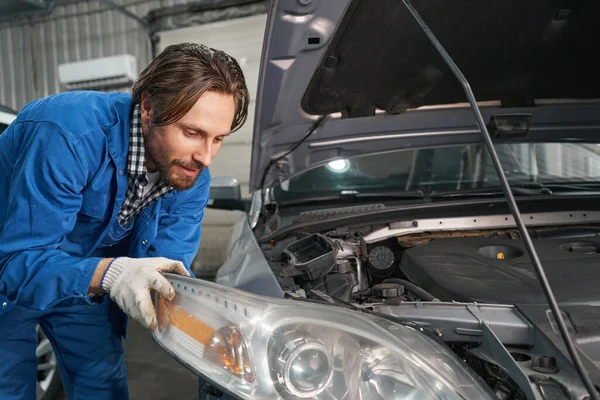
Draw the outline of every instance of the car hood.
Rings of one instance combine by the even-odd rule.
[[[400,0],[273,0],[267,23],[258,86],[250,178],[251,190],[265,187],[332,159],[409,147],[480,142],[480,133],[470,108],[451,106],[467,102],[462,87]],[[598,137],[598,108],[595,102],[579,101],[600,98],[600,81],[596,75],[600,68],[600,59],[592,56],[596,50],[593,42],[600,17],[600,3],[574,0],[545,2],[514,0],[498,1],[486,0],[458,3],[454,0],[414,0],[413,5],[464,73],[479,102],[493,102],[481,111],[486,122],[497,114],[518,113],[534,114],[527,140],[551,140],[565,136],[554,125],[577,126],[584,124],[588,127],[569,134],[573,137]],[[324,115],[329,115],[314,133],[297,147],[309,130]],[[547,104],[562,103],[559,113]],[[579,100],[576,110],[564,105]]]

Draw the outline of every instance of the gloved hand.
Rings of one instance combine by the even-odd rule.
[[[110,296],[124,312],[149,329],[155,329],[157,325],[157,318],[150,295],[150,289],[153,289],[168,300],[172,300],[175,294],[173,287],[162,274],[167,272],[187,276],[191,276],[181,262],[160,257],[152,258],[135,258],[121,257],[114,259],[107,269],[101,282],[101,288],[110,295]]]

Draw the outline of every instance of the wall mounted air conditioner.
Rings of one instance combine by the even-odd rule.
[[[130,85],[137,79],[137,61],[135,56],[128,54],[100,58],[80,61],[58,65],[58,76],[60,84],[67,90],[99,90]]]

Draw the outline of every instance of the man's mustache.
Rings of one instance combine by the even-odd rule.
[[[206,167],[203,163],[199,162],[197,162],[187,163],[179,160],[175,160],[172,162],[174,165],[178,165],[187,169],[194,170],[199,170],[200,172]]]

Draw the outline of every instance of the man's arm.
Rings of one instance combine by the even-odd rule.
[[[110,264],[115,258],[108,258],[106,259],[102,259],[97,266],[92,277],[88,291],[89,294],[97,295],[105,293],[101,286],[103,277],[105,276],[106,271]]]
[[[43,310],[54,306],[67,299],[94,304],[90,294],[110,293],[121,309],[147,327],[152,328],[156,327],[156,318],[150,296],[150,289],[154,289],[169,300],[175,295],[172,287],[162,274],[168,272],[188,275],[183,263],[163,258],[150,258],[134,259],[126,257],[111,259],[74,257],[61,250],[60,246],[65,237],[74,227],[82,202],[82,190],[86,185],[89,172],[84,150],[78,141],[58,125],[50,122],[21,122],[14,129],[28,129],[27,135],[2,137],[1,145],[17,147],[19,154],[12,154],[2,160],[14,159],[8,192],[7,212],[0,238],[0,293],[13,302],[29,308]]]
[[[2,138],[3,145],[13,146],[12,151],[19,151],[16,155],[10,154],[14,161],[10,181],[3,189],[8,191],[5,222],[0,237],[0,293],[20,305],[35,309],[45,309],[67,299],[78,299],[91,303],[88,293],[91,279],[102,259],[74,257],[59,249],[64,238],[73,229],[82,203],[82,191],[86,184],[89,171],[84,149],[75,137],[60,126],[51,122],[31,122],[26,121],[15,124],[12,135]],[[11,149],[3,148],[6,153]],[[25,129],[27,133],[18,133]]]
[[[204,209],[208,201],[210,177],[207,169],[199,178],[198,184],[193,188],[179,194],[173,199],[165,200],[161,209],[155,239],[145,254],[138,254],[139,258],[119,257],[113,260],[108,259],[100,262],[91,280],[90,293],[109,292],[111,297],[122,310],[149,329],[156,329],[157,320],[149,289],[153,289],[170,301],[175,295],[173,287],[163,275],[165,273],[175,273],[186,276],[191,276],[191,264],[199,246]]]

